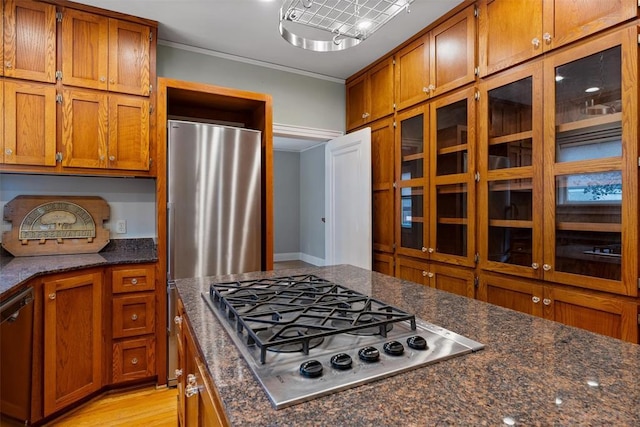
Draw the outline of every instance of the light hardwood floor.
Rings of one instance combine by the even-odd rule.
[[[157,388],[153,386],[125,391],[114,391],[99,397],[83,405],[46,425],[49,426],[62,427],[103,426],[128,426],[177,426],[177,388]]]

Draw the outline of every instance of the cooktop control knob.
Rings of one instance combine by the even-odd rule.
[[[368,347],[361,348],[358,353],[359,358],[364,361],[367,362],[374,362],[378,360],[380,355],[379,351],[374,347],[370,346],[366,346]]]
[[[308,378],[316,378],[322,376],[323,368],[322,364],[316,360],[308,360],[310,361],[303,362],[300,366],[299,370],[301,375]]]
[[[336,369],[342,370],[346,370],[352,368],[352,357],[345,353],[340,353],[331,357],[330,361],[332,366]]]
[[[395,356],[399,356],[403,354],[404,352],[404,347],[400,342],[396,341],[389,341],[384,344],[383,347],[384,352],[390,355]]]
[[[419,336],[412,336],[407,339],[407,344],[408,344],[410,348],[418,350],[426,350],[428,347],[427,342],[423,337]]]

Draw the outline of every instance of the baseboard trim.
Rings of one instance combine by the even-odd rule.
[[[282,253],[274,254],[274,262],[300,260],[307,263],[311,264],[315,266],[325,266],[325,259],[309,255],[304,253],[297,252],[295,253]]]

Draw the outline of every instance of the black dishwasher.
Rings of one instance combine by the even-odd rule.
[[[30,287],[0,303],[0,414],[3,424],[12,420],[17,421],[24,425],[30,424],[32,359],[33,351],[33,307],[34,293],[33,288]]]

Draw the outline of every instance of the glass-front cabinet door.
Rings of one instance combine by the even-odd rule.
[[[542,242],[542,156],[542,62],[536,62],[483,81],[480,86],[480,121],[478,125],[479,154],[478,165],[480,180],[478,192],[479,198],[478,221],[479,249],[479,264],[481,268],[511,274],[534,278],[541,278]]]
[[[638,259],[635,249],[638,243],[637,227],[638,215],[638,98],[637,69],[638,59],[637,28],[631,27],[574,48],[551,56],[545,62],[545,119],[544,244],[544,259],[542,265],[545,279],[628,295],[637,295]]]
[[[475,88],[469,88],[437,100],[430,104],[431,149],[429,174],[430,216],[429,236],[427,250],[430,259],[459,265],[474,266],[475,216],[475,131]]]
[[[428,168],[428,152],[425,148],[428,137],[428,106],[422,105],[398,114],[396,125],[396,157],[399,163],[396,169],[396,206],[399,212],[399,223],[396,230],[397,253],[411,256],[426,257],[427,252],[426,245],[428,233],[428,193],[426,187],[426,180]]]

